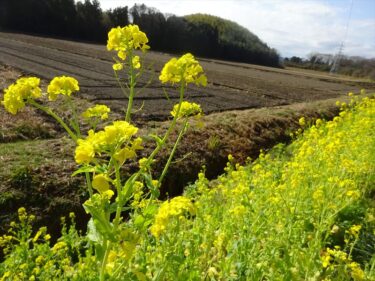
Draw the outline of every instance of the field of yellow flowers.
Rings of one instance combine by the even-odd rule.
[[[136,214],[130,216],[128,229],[124,230],[123,239],[109,254],[109,262],[106,266],[109,280],[371,280],[375,277],[374,236],[374,208],[373,204],[375,156],[375,100],[366,98],[354,105],[348,106],[333,121],[325,122],[319,119],[289,146],[278,145],[270,152],[261,155],[255,162],[245,166],[236,166],[230,156],[226,174],[211,183],[206,179],[203,172],[199,176],[199,180],[187,190],[185,195],[160,203],[158,207],[140,206],[151,213],[153,208],[157,208],[154,219],[150,222],[149,231],[138,237],[134,232],[143,217]],[[33,217],[27,215],[24,209],[19,209],[19,222],[14,222],[9,233],[1,238],[1,245],[5,247],[6,259],[0,266],[0,272],[3,280],[98,280],[95,261],[91,247],[86,237],[78,234],[73,226],[64,228],[62,237],[53,245],[49,243],[49,236],[44,228],[33,234],[30,227]]]
[[[131,123],[134,88],[141,73],[142,59],[132,51],[137,49],[148,50],[146,35],[135,25],[112,29],[109,34],[108,49],[118,52],[113,67],[116,77],[124,68],[128,69],[129,102],[124,121],[119,120],[100,129],[99,123],[108,117],[111,109],[98,104],[79,115],[71,97],[79,88],[78,81],[71,77],[55,77],[47,88],[48,100],[65,99],[74,110],[69,122],[61,118],[40,99],[43,94],[37,77],[21,78],[6,90],[3,103],[10,113],[15,114],[28,104],[53,117],[65,130],[76,145],[74,158],[79,167],[73,175],[84,174],[89,198],[82,206],[91,217],[86,234],[76,230],[74,213],[62,220],[62,236],[53,242],[45,227],[35,230],[32,226],[35,217],[22,207],[18,211],[18,221],[11,222],[8,232],[0,238],[0,246],[5,254],[0,265],[0,280],[318,280],[375,280],[375,219],[374,215],[375,151],[375,99],[351,94],[352,102],[339,104],[342,112],[331,121],[317,120],[313,122],[300,118],[301,129],[294,133],[294,141],[289,145],[280,144],[267,152],[262,152],[258,159],[243,166],[238,165],[230,154],[225,174],[213,181],[208,180],[203,169],[195,183],[187,187],[184,194],[164,201],[158,200],[160,187],[166,173],[171,165],[176,148],[189,127],[191,118],[198,118],[202,113],[199,105],[183,100],[189,84],[206,85],[207,81],[203,69],[193,55],[187,54],[166,63],[159,78],[163,82],[178,87],[180,95],[179,103],[170,110],[173,120],[163,136],[151,136],[157,145],[148,157],[139,158],[139,170],[128,177],[121,174],[121,166],[130,159],[135,159],[142,148],[142,138],[137,136],[138,128]],[[159,179],[154,179],[151,171],[155,157],[169,140],[170,133],[177,128],[178,133]],[[80,117],[92,128],[85,134],[80,127]]]

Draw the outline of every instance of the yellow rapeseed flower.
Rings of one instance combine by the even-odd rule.
[[[120,162],[121,163],[122,163],[127,159],[132,159],[136,157],[136,152],[133,150],[127,147],[124,148],[118,151],[114,154],[114,158]]]
[[[35,77],[29,77],[27,78],[22,78],[18,79],[15,83],[9,86],[4,92],[4,99],[2,103],[7,111],[15,115],[17,112],[25,106],[25,102],[29,99],[38,98],[41,96],[41,90],[39,86],[40,82],[40,79]]]
[[[54,253],[60,252],[59,251],[67,248],[67,244],[63,241],[59,241],[61,242],[58,242],[53,246],[51,250],[52,250],[53,254]]]
[[[63,76],[59,76],[61,77],[56,77],[52,80],[48,86],[47,91],[49,100],[53,101],[56,100],[57,96],[60,94],[64,95],[69,96],[74,92],[75,92],[79,91],[79,87],[78,82],[75,78],[71,77]]]
[[[245,215],[246,209],[246,207],[242,205],[238,205],[240,206],[235,206],[235,207],[229,210],[229,213],[235,216],[236,217],[241,217],[244,213]]]
[[[183,196],[177,196],[169,201],[165,201],[160,207],[155,217],[155,222],[150,228],[151,233],[156,237],[159,237],[167,228],[169,222],[172,218],[177,217],[183,216],[184,214],[188,214],[192,215],[195,214],[195,207],[191,200]]]
[[[352,277],[354,281],[361,281],[365,279],[365,274],[358,263],[354,262],[351,262],[349,265],[349,266],[351,270],[351,277]]]
[[[95,117],[102,118],[100,119],[104,120],[108,118],[108,113],[110,112],[110,108],[105,105],[100,105],[98,104],[93,107],[89,108],[84,112],[82,113],[82,117],[86,119],[92,118]]]
[[[101,194],[102,198],[106,200],[109,200],[113,197],[114,193],[113,191],[109,189],[110,190],[105,191]]]
[[[197,85],[207,86],[207,79],[204,74],[203,69],[199,63],[192,54],[188,53],[178,58],[173,58],[165,64],[159,77],[160,81],[163,83],[169,83],[173,84],[182,82],[186,84],[194,83]]]
[[[181,104],[180,110],[178,114],[177,118],[180,118],[192,116],[199,116],[202,114],[202,110],[199,104],[187,102],[188,101],[183,101]],[[179,104],[175,104],[171,113],[171,114],[174,118],[177,113],[177,109],[178,111]]]
[[[137,25],[131,25],[133,24],[123,27],[119,27],[113,28],[109,31],[108,35],[107,48],[108,51],[114,50],[118,52],[118,56],[121,60],[125,60],[128,52],[138,49],[144,51],[150,48],[147,44],[148,43],[148,39],[145,33],[141,31]]]
[[[96,153],[108,152],[115,148],[116,152],[114,153],[115,159],[121,162],[124,158],[124,157],[129,155],[129,151],[121,149],[129,149],[133,151],[141,149],[141,139],[138,138],[131,143],[131,138],[138,132],[138,128],[125,121],[115,121],[112,125],[108,125],[102,131],[96,132],[92,130],[88,131],[88,136],[84,139],[79,139],[75,152],[75,161],[79,164],[89,164],[94,158]],[[120,148],[123,143],[128,145],[124,148]],[[132,156],[127,158],[133,158]]]
[[[327,268],[331,263],[332,258],[330,254],[327,252],[329,251],[325,252],[324,252],[321,257],[321,260],[323,268]]]
[[[138,56],[134,56],[132,60],[132,64],[133,68],[138,69],[141,67],[140,61],[140,57]]]
[[[351,226],[349,230],[347,232],[354,237],[358,237],[360,231],[362,227],[361,225],[354,225],[352,226]]]
[[[306,125],[306,121],[304,117],[301,117],[299,120],[299,125],[301,126],[305,126]]]
[[[112,65],[113,70],[118,71],[122,70],[123,68],[123,64],[121,63],[116,63]]]
[[[108,190],[109,190],[110,185],[109,187],[108,177],[106,175],[102,174],[99,174],[94,176],[92,183],[93,188],[97,190],[101,193],[103,193]]]
[[[24,207],[20,207],[18,210],[18,218],[21,222],[26,220],[28,216],[27,215],[26,209]]]
[[[35,263],[38,265],[42,264],[45,260],[45,257],[41,255],[39,256],[35,259]]]
[[[78,141],[78,146],[76,147],[75,154],[75,161],[79,164],[87,164],[91,162],[94,158],[95,154],[94,147],[92,143],[86,140],[80,139]]]
[[[136,134],[138,130],[138,128],[125,121],[116,121],[111,125],[107,126],[104,128],[105,138],[108,146],[109,145],[116,144],[124,142],[130,140],[132,136]]]

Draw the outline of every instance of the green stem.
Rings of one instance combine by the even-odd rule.
[[[105,253],[102,262],[100,272],[100,281],[104,281],[105,279],[106,266],[110,249],[109,245],[107,244],[109,243],[108,240],[105,240],[103,244],[103,245],[105,249]]]
[[[168,139],[170,134],[174,128],[176,124],[177,120],[182,104],[184,98],[185,86],[185,82],[183,81],[181,81],[180,93],[179,104],[175,115],[172,121],[172,123],[170,127],[169,127],[162,140],[161,139],[161,143],[157,145],[157,146],[151,154],[148,159],[147,164],[150,164],[156,155],[165,144]]]
[[[43,111],[55,119],[66,131],[73,141],[77,142],[78,138],[69,127],[58,115],[53,112],[50,108],[43,106],[40,104],[29,98],[28,103]]]
[[[178,145],[181,139],[185,132],[188,125],[188,118],[186,118],[184,122],[183,126],[180,132],[172,150],[170,154],[166,164],[158,181],[159,185],[161,184],[168,170],[174,155]]]
[[[128,104],[125,119],[125,121],[130,123],[131,119],[131,113],[133,105],[134,92],[135,82],[135,77],[134,70],[132,62],[133,54],[132,56],[132,52],[129,56],[129,74],[130,78],[129,97]]]
[[[90,198],[92,197],[93,193],[92,187],[91,180],[89,172],[85,172],[85,177],[89,193]]]
[[[114,73],[116,80],[120,87],[122,91],[126,98],[128,98],[128,96],[126,92],[126,90],[121,82],[119,77],[117,73],[118,72],[114,70]]]
[[[81,134],[79,125],[77,112],[76,105],[72,100],[73,99],[69,96],[67,96],[68,103],[71,108],[72,108],[73,116],[72,124],[73,128],[75,131],[78,138],[81,138]]]
[[[171,125],[168,129],[160,143],[158,143],[156,147],[150,155],[147,160],[147,165],[151,165],[150,164],[156,155],[164,146],[169,137],[170,134],[174,128],[176,124],[177,120],[181,107],[184,98],[185,86],[185,81],[181,81],[180,94],[179,105],[176,112]],[[136,181],[141,174],[142,170],[139,170],[135,175],[133,179],[131,180]]]
[[[30,103],[30,104],[43,111],[55,119],[66,131],[70,137],[73,141],[77,142],[78,138],[79,138],[59,116],[53,112],[50,108],[43,106],[35,101],[31,99],[27,101]],[[90,198],[92,197],[93,193],[90,176],[88,172],[85,172],[85,176]]]
[[[119,200],[117,203],[116,213],[114,221],[114,228],[116,231],[118,224],[119,226],[121,212],[122,208],[122,201],[124,200],[121,200],[121,181],[120,170],[118,166],[116,161],[113,162],[115,162],[114,167],[115,165],[116,186],[117,194],[117,198],[119,198]]]

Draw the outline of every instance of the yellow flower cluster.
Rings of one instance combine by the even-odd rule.
[[[94,160],[96,152],[99,154],[103,152],[115,153],[115,159],[117,154],[117,160],[121,162],[125,161],[127,158],[131,158],[135,156],[135,151],[141,149],[142,140],[138,138],[131,142],[131,138],[138,132],[138,128],[125,121],[115,121],[112,125],[106,126],[103,131],[95,132],[90,129],[88,136],[84,139],[79,139],[75,152],[75,161],[79,164],[88,164]],[[122,144],[127,144],[122,148]],[[116,152],[113,152],[114,148]]]
[[[69,96],[74,92],[75,92],[79,91],[79,87],[78,82],[75,78],[71,77],[63,76],[59,76],[61,77],[56,77],[52,80],[48,86],[47,91],[49,100],[53,101],[56,100],[57,96],[60,94],[64,95]]]
[[[328,268],[333,269],[338,266],[343,264],[347,266],[348,269],[350,269],[350,274],[354,281],[360,281],[365,279],[365,274],[358,263],[352,261],[351,257],[346,253],[340,250],[338,246],[335,246],[336,249],[327,248],[325,252],[324,251],[321,257],[321,260],[323,268]]]
[[[174,198],[169,201],[164,202],[160,207],[155,217],[155,222],[150,228],[151,233],[156,237],[158,237],[164,232],[165,232],[169,223],[172,218],[178,218],[182,217],[186,214],[195,215],[195,207],[191,200],[183,196],[179,196]]]
[[[160,81],[163,83],[169,83],[173,84],[178,83],[182,83],[186,84],[194,83],[197,85],[207,86],[207,79],[203,72],[203,69],[199,63],[192,54],[188,53],[178,58],[173,58],[165,64],[159,77]]]
[[[29,77],[27,78],[22,78],[18,79],[15,83],[11,85],[5,90],[4,99],[2,103],[7,111],[15,115],[21,109],[25,106],[25,102],[29,99],[38,98],[41,96],[41,90],[39,86],[40,82],[40,79],[35,77]]]
[[[321,259],[323,268],[327,268],[328,267],[333,266],[333,262],[335,261],[340,263],[344,263],[348,261],[349,260],[350,262],[350,259],[347,254],[347,253],[337,249],[326,248],[326,251],[322,253]]]
[[[138,56],[134,56],[132,59],[132,64],[133,68],[138,69],[139,69],[141,65],[140,62],[140,57]]]
[[[299,125],[303,127],[304,125],[305,127],[306,123],[305,117],[301,117],[299,120]]]
[[[113,64],[112,66],[113,70],[118,71],[122,70],[123,68],[123,63],[118,63],[120,62]]]
[[[112,28],[108,34],[107,49],[109,51],[114,50],[118,52],[118,56],[121,60],[125,60],[128,52],[134,50],[139,49],[145,51],[150,47],[146,44],[148,43],[148,39],[145,33],[141,31],[137,25],[129,25],[125,27],[120,27]]]
[[[351,226],[349,230],[346,232],[348,233],[352,236],[356,238],[358,238],[360,230],[361,230],[362,226],[360,225],[355,225]]]
[[[59,241],[61,242],[58,242],[53,246],[51,250],[52,250],[52,252],[56,253],[62,250],[68,249],[67,248],[67,244],[63,241]]]
[[[82,117],[86,119],[88,119],[96,117],[101,119],[104,120],[108,118],[108,113],[110,112],[110,108],[105,105],[100,105],[98,104],[93,107],[89,108],[84,112],[82,113]]]
[[[360,281],[365,280],[365,274],[363,270],[361,268],[359,264],[355,262],[351,262],[349,265],[349,267],[351,271],[351,277],[352,277],[354,281]]]
[[[202,115],[202,110],[199,104],[187,102],[188,101],[183,101],[181,104],[180,110],[179,110],[177,118],[179,119],[184,117],[197,116],[199,116],[198,117]],[[171,110],[171,114],[174,118],[176,116],[179,106],[179,104],[175,104],[177,105],[174,105],[172,112]]]

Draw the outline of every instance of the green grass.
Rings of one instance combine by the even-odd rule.
[[[37,168],[42,165],[53,166],[61,164],[61,160],[71,159],[72,145],[64,138],[57,140],[41,140],[21,141],[10,143],[0,143],[0,156],[2,163],[6,168],[0,170],[0,177],[7,178],[10,176],[20,168],[25,167]]]

